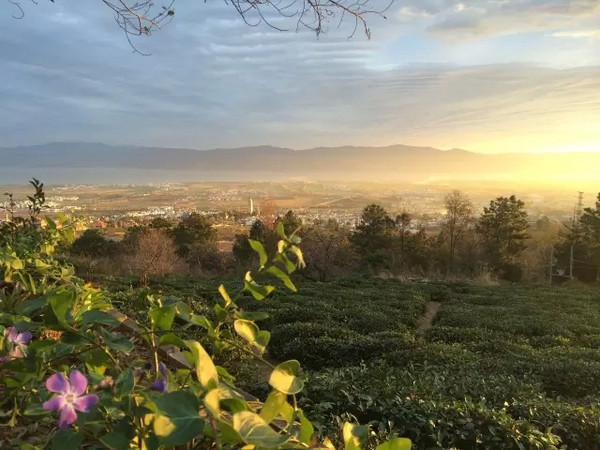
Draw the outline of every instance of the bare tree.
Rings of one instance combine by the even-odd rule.
[[[473,205],[466,195],[455,189],[454,191],[446,195],[445,200],[446,215],[442,231],[443,235],[447,241],[449,246],[449,271],[453,273],[454,269],[455,257],[458,244],[462,236],[472,224],[473,220]]]
[[[368,39],[372,34],[367,22],[368,16],[375,15],[385,18],[384,14],[395,0],[224,0],[226,4],[232,7],[249,27],[264,24],[276,30],[285,31],[292,29],[308,28],[318,35],[327,31],[327,27],[330,22],[337,23],[338,27],[348,18],[354,25],[349,37],[353,37],[360,28]],[[134,51],[140,53],[130,39],[136,36],[148,36],[170,22],[175,16],[175,0],[164,0],[164,3],[157,3],[153,0],[99,0],[107,6],[113,13],[115,21],[124,33]],[[25,14],[22,4],[24,0],[5,0],[15,6],[17,12],[12,16],[20,20]],[[290,24],[283,26],[275,23],[275,18],[282,18]],[[370,6],[373,1],[386,2],[377,9]],[[38,0],[28,0],[36,4]]]
[[[148,276],[164,276],[181,270],[185,265],[181,259],[177,256],[175,243],[163,230],[155,229],[150,229],[139,236],[134,253],[127,258],[129,267],[132,272],[142,278],[144,285]]]

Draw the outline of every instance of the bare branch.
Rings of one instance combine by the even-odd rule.
[[[302,27],[310,29],[318,36],[326,31],[329,21],[336,20],[338,29],[347,17],[354,19],[354,26],[348,37],[352,38],[360,27],[367,38],[371,38],[371,32],[367,22],[367,16],[376,15],[385,18],[384,14],[395,0],[382,0],[390,2],[381,10],[371,8],[370,3],[378,0],[222,0],[228,5],[232,6],[247,25],[255,27],[263,23],[273,29],[286,32],[287,28],[275,23],[275,19],[295,19],[295,27],[297,31]],[[140,36],[148,36],[170,22],[175,14],[174,5],[176,0],[164,0],[165,4],[157,4],[155,0],[101,0],[113,13],[115,21],[124,33],[129,44],[135,53],[148,55],[138,50],[132,38]],[[18,9],[18,14],[13,16],[17,19],[23,18],[25,13],[20,0],[6,0]],[[28,0],[36,4],[37,0]]]
[[[12,14],[14,15],[12,17],[18,20],[22,19],[25,15],[25,13],[19,2],[18,2],[15,0],[5,0],[9,3],[15,6],[15,9],[16,7],[18,11],[17,15]]]

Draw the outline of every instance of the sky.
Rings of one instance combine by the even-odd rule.
[[[231,6],[218,0],[176,0],[174,21],[148,38],[137,39],[134,45],[151,56],[135,55],[102,0],[21,1],[26,16],[19,20],[12,17],[19,12],[6,0],[0,2],[0,147],[63,141],[77,141],[206,149],[269,144],[299,149],[320,146],[409,144],[487,152],[600,151],[600,0],[396,0],[383,17],[367,16],[372,33],[370,41],[359,31],[349,39],[354,23],[333,23],[318,37],[309,30],[296,30],[294,19],[275,19],[275,23],[289,31],[276,31],[263,24],[248,27]],[[385,9],[387,1],[371,0],[372,9]]]

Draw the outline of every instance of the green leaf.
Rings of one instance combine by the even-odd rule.
[[[225,303],[226,308],[227,307],[231,304],[232,304],[232,301],[224,286],[225,285],[220,285],[218,289],[218,291],[223,299]]]
[[[160,443],[157,437],[154,433],[150,433],[149,436],[145,437],[143,441],[144,446],[145,450],[159,450],[160,446]]]
[[[302,410],[298,410],[298,415],[300,419],[300,427],[299,440],[306,444],[310,444],[311,440],[314,433],[314,427],[310,422],[305,416]]]
[[[172,326],[177,310],[175,306],[163,306],[163,307],[151,310],[150,315],[152,325],[155,327],[162,330],[170,330]]]
[[[42,446],[40,445],[34,445],[27,443],[21,443],[20,447],[19,445],[19,450],[42,450]]]
[[[295,360],[289,360],[278,365],[272,372],[268,383],[274,388],[286,394],[290,395],[299,393],[303,389],[304,384],[302,380],[296,376],[300,368],[299,362]]]
[[[279,391],[273,389],[268,396],[262,407],[259,415],[265,422],[270,423],[276,418],[280,411],[284,403],[286,403],[286,395]]]
[[[88,310],[83,313],[80,318],[80,322],[82,326],[89,324],[101,324],[113,327],[119,326],[122,323],[112,315],[104,311],[96,310]]]
[[[291,280],[288,274],[287,274],[277,267],[275,266],[270,266],[267,270],[267,272],[275,276],[281,280],[288,289],[294,292],[297,292],[297,289]]]
[[[28,316],[34,312],[38,310],[43,308],[48,302],[48,298],[45,296],[39,298],[25,301],[16,306],[15,311],[18,314]]]
[[[248,241],[253,250],[259,255],[259,259],[260,267],[264,267],[268,260],[268,258],[265,250],[262,243],[256,240],[250,239],[248,239]]]
[[[239,319],[234,321],[234,327],[236,331],[242,338],[251,343],[255,341],[257,337],[259,332],[259,328],[252,322],[247,320]]]
[[[77,346],[84,345],[90,342],[85,339],[85,337],[80,334],[73,332],[65,331],[60,338],[60,341],[66,344]]]
[[[160,335],[159,341],[159,345],[173,345],[179,348],[183,348],[186,347],[185,341],[178,336],[172,333],[168,333],[161,336]]]
[[[190,323],[197,325],[202,327],[208,331],[212,330],[212,324],[208,318],[203,315],[199,315],[193,314],[190,319]]]
[[[74,292],[68,291],[64,291],[60,293],[55,293],[51,294],[48,298],[48,302],[50,305],[58,322],[63,325],[67,325],[71,318],[71,308],[75,300]]]
[[[277,233],[282,239],[287,240],[287,236],[285,234],[285,229],[282,221],[280,219],[277,224],[276,231]]]
[[[277,260],[283,263],[285,267],[288,274],[290,274],[294,272],[296,268],[296,267],[295,263],[290,260],[284,253],[281,253],[277,255],[276,260]]]
[[[192,354],[195,362],[196,374],[202,386],[208,389],[216,388],[218,385],[218,375],[217,370],[211,358],[202,346],[201,344],[196,341],[185,341]]]
[[[31,342],[30,349],[34,348],[34,344],[40,345],[44,342],[44,346],[39,348],[37,355],[42,361],[49,361],[53,359],[58,359],[62,357],[66,357],[73,353],[73,346],[65,344],[61,342],[52,342],[46,345],[46,341]]]
[[[220,409],[219,392],[219,388],[214,388],[206,394],[204,399],[204,403],[209,412],[216,418],[220,418]]]
[[[381,444],[376,447],[376,450],[411,450],[412,446],[411,440],[406,438],[396,438]]]
[[[221,439],[223,443],[231,444],[232,445],[239,444],[243,442],[238,433],[234,430],[232,426],[226,422],[222,421],[218,421],[218,427],[221,434]]]
[[[284,444],[289,440],[289,436],[282,435],[273,430],[266,421],[256,414],[251,412],[240,412],[233,415],[233,428],[245,443],[254,445],[258,447],[267,449],[276,448]]]
[[[302,268],[306,267],[305,260],[304,262],[303,254],[300,248],[294,245],[291,245],[288,250],[295,255],[298,261],[297,266],[301,268]]]
[[[252,279],[251,272],[247,272],[245,277],[244,284],[244,290],[250,292],[256,300],[261,300],[268,296],[275,288],[269,285],[259,285]]]
[[[257,311],[256,312],[250,311],[245,311],[243,312],[238,312],[237,315],[240,319],[242,319],[250,321],[257,321],[264,320],[270,317],[268,313]]]
[[[84,361],[89,372],[94,373],[100,374],[104,374],[109,364],[109,357],[105,351],[100,349],[96,349],[91,351],[83,353],[79,358]]]
[[[63,429],[55,433],[52,442],[52,450],[77,450],[83,442],[84,437],[83,434],[74,432],[68,429]]]
[[[199,405],[197,397],[190,392],[180,391],[175,391],[155,398],[154,400],[158,413],[154,421],[154,432],[167,445],[183,445],[202,433],[204,425],[204,421],[199,417]]]
[[[179,301],[175,306],[177,316],[181,318],[181,319],[189,322],[191,316],[192,310],[192,308],[186,303]]]
[[[258,334],[254,343],[254,344],[258,349],[263,354],[270,340],[271,334],[269,331],[265,330],[261,330]]]
[[[246,402],[242,399],[237,397],[230,398],[225,398],[220,401],[222,408],[232,413],[235,413],[243,411],[248,411],[249,407]]]
[[[282,406],[280,412],[280,414],[289,426],[293,422],[295,410],[294,409],[288,402],[285,402]]]
[[[102,334],[104,335],[105,341],[106,346],[111,349],[116,351],[120,351],[128,353],[133,349],[133,343],[125,336],[115,333],[111,333],[104,329],[101,329]]]
[[[100,438],[100,442],[107,448],[111,450],[126,450],[130,448],[129,444],[129,440],[126,436],[121,433],[112,431],[104,435]]]
[[[277,246],[277,251],[279,255],[283,254],[283,253],[287,246],[287,242],[284,240],[279,240]]]
[[[218,304],[215,304],[213,308],[214,311],[217,318],[219,322],[224,322],[227,320],[228,316],[228,311],[222,307]]]
[[[127,368],[119,375],[115,383],[115,389],[117,398],[121,398],[133,391],[135,383],[134,378],[133,372],[132,368]]]
[[[365,441],[368,435],[368,426],[361,426],[353,424],[346,422],[343,428],[343,435],[345,446],[345,450],[360,450],[364,441]]]
[[[27,406],[23,412],[23,415],[28,416],[37,416],[44,415],[48,414],[49,411],[45,410],[42,405],[41,403],[35,403],[35,402],[28,405]]]

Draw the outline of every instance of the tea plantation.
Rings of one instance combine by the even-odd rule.
[[[417,449],[492,449],[501,448],[522,449],[539,448],[600,449],[600,293],[597,289],[571,286],[555,287],[516,285],[482,287],[465,284],[407,284],[394,280],[366,279],[341,280],[325,284],[298,280],[298,294],[279,292],[261,302],[243,298],[237,301],[246,310],[264,311],[270,316],[259,324],[272,332],[268,355],[274,360],[298,359],[302,365],[307,383],[300,401],[322,435],[335,436],[341,422],[350,419],[372,425],[371,445],[395,436],[409,437]],[[210,280],[180,278],[154,281],[150,288],[192,301],[197,309],[208,313],[215,295],[217,283]],[[112,291],[115,303],[125,305],[135,297],[137,289],[126,289],[127,280],[105,280],[101,283]],[[258,396],[264,395],[264,380],[239,372],[239,383]],[[431,327],[423,328],[420,324],[427,302],[438,301],[441,305]]]

